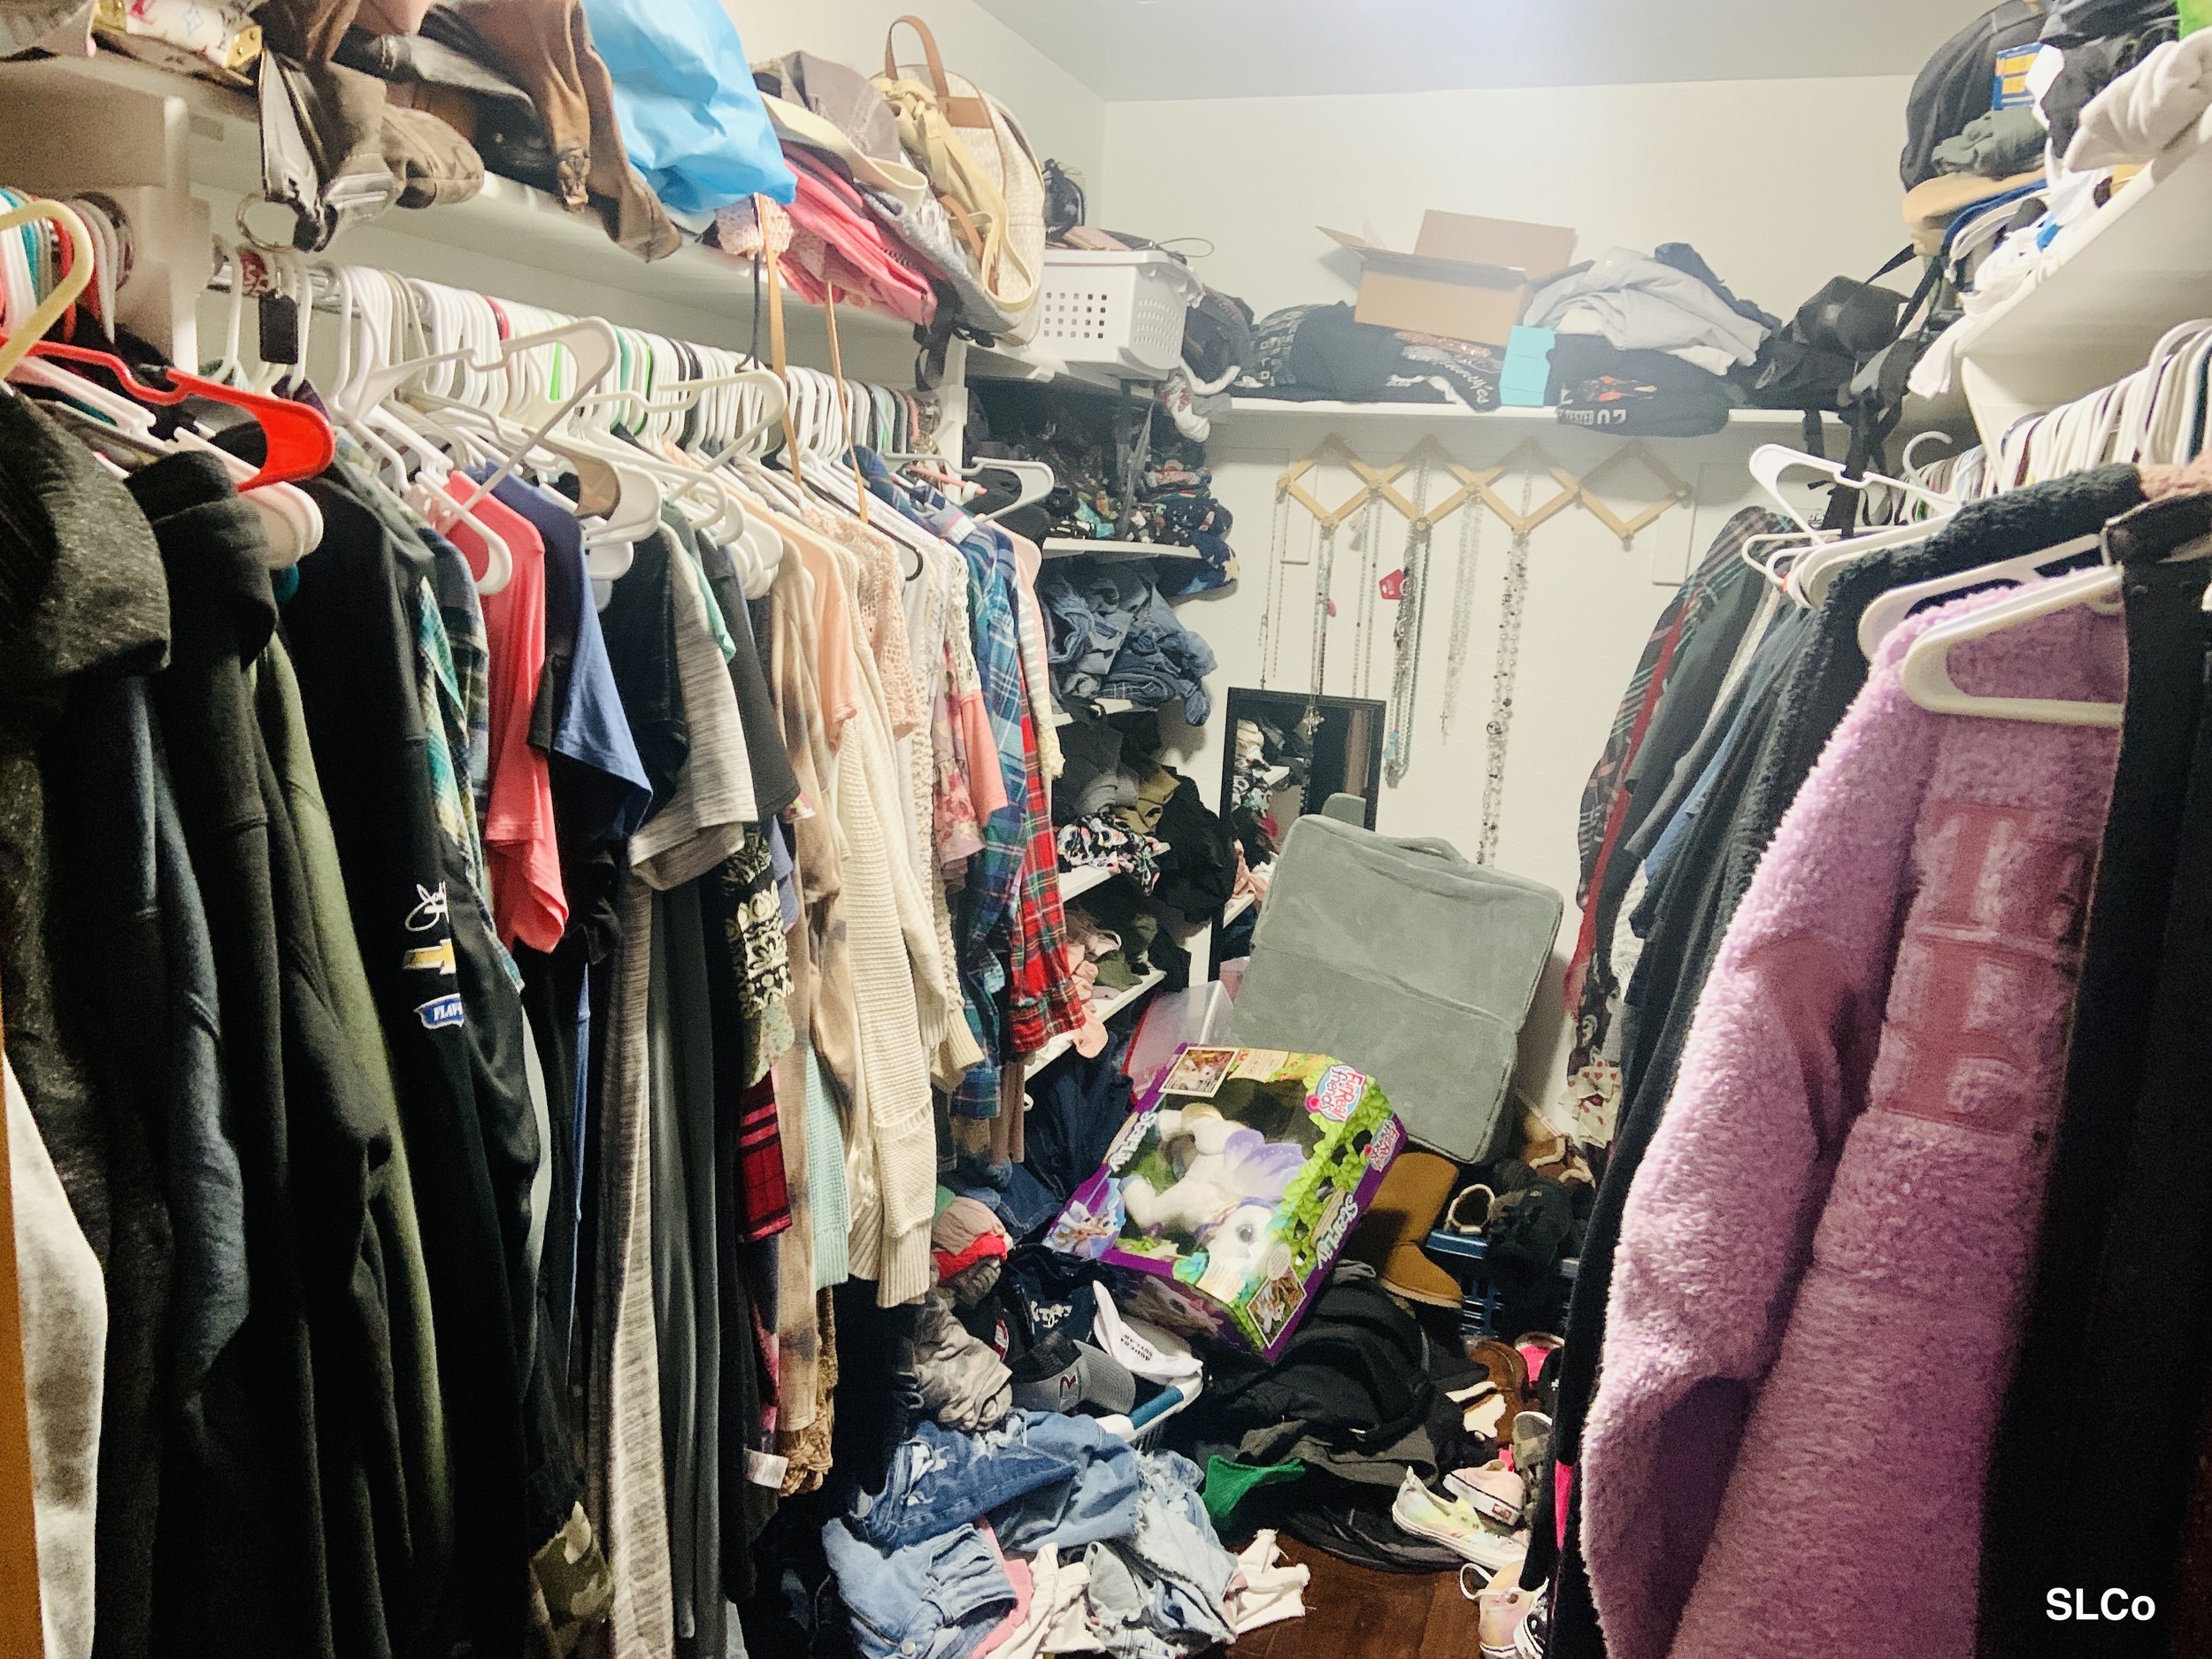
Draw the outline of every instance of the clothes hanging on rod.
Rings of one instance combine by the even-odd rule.
[[[2152,497],[2191,503],[2200,484],[2154,411],[2182,396],[2170,378],[2159,397],[2139,379],[2083,401],[2106,425],[2047,416],[1988,470],[1951,459],[1912,473],[1920,486],[1965,483],[1966,503],[1920,541],[1876,536],[1837,561],[1814,610],[1801,610],[1739,555],[1783,526],[1760,509],[1732,519],[1654,630],[1583,803],[1584,927],[1569,974],[1578,1037],[1563,1110],[1609,1154],[1570,1309],[1548,1475],[1525,1582],[1552,1581],[1551,1653],[1824,1652],[1880,1631],[1962,1655],[1974,1649],[1977,1578],[1985,1628],[2048,1644],[2034,1566],[1990,1571],[2033,1532],[2027,1494],[2050,1466],[2050,1368],[2078,1339],[2079,1295],[2101,1294],[2115,1322],[2141,1314],[2097,1267],[2105,1210],[2085,1208],[2084,1179],[2036,1150],[2068,1122],[2134,1123],[2132,1082],[2092,1090],[2064,1062],[2117,1041],[2121,1065],[2142,1064],[2124,1029],[2096,1011],[2124,969],[2080,941],[2132,928],[2144,1006],[2161,959],[2139,949],[2145,915],[2190,901],[2159,884],[2182,830],[2194,697],[2155,690],[2201,674],[2200,562],[2161,563],[2202,531],[2153,519]],[[1878,599],[1901,591],[1955,617],[2004,603],[2002,592],[1953,599],[1972,582],[2039,585],[2038,571],[2098,557],[2126,559],[2127,621],[2076,609],[1953,649],[1955,677],[2006,712],[2039,694],[2097,703],[2128,687],[2120,748],[2086,728],[1932,714],[1915,703],[1901,664],[1932,617],[1907,616],[1866,659],[1860,623]],[[1955,1471],[1876,1498],[1854,1436],[1833,1433],[1832,1345],[1871,1354],[1925,1317],[1880,1315],[1868,1298],[1890,1283],[1965,1297],[1951,1322],[1953,1386],[1916,1457]],[[2001,1013],[1991,1003],[1989,1092],[1928,1071],[1983,1051],[1974,1010],[1918,995],[1971,973],[1944,949],[2008,950],[2044,926]],[[2172,1584],[2184,1486],[2181,1475],[2129,1482],[2134,1558]],[[2201,1378],[2174,1373],[2141,1418],[2177,1472],[2195,1455],[2182,1424]],[[1999,913],[1997,894],[2067,894],[2059,922]],[[1940,1167],[1945,1194],[1881,1220],[1882,1205]],[[1895,868],[1868,875],[1872,815],[1887,812]],[[2048,877],[1992,876],[1989,859],[2056,858]],[[1802,1154],[1803,1185],[1779,1197],[1765,1179]],[[2134,848],[2123,888],[2104,879],[2117,836]],[[1978,1500],[1993,1444],[1998,1452],[1987,1540]],[[2041,826],[2027,840],[1983,833],[2025,811]],[[2174,1318],[2198,1317],[2193,1280],[2164,1301]],[[1700,1241],[1714,1227],[1736,1270],[1722,1272]],[[1815,1064],[1774,1068],[1775,1048],[1794,1042]],[[2193,1239],[2193,1201],[2160,1206]],[[2126,811],[2105,815],[2117,753]],[[2047,1179],[2040,1286],[2030,1273]],[[1865,910],[1894,898],[1902,931]]]
[[[909,395],[357,267],[294,266],[303,348],[275,399],[320,425],[327,462],[283,483],[261,477],[277,435],[238,417],[239,342],[204,390],[173,411],[161,369],[29,357],[0,401],[10,492],[26,506],[5,553],[42,603],[15,614],[3,703],[8,1059],[86,1248],[106,1269],[97,1544],[68,1581],[124,1645],[162,1638],[223,1651],[243,1618],[288,1655],[466,1639],[480,1655],[563,1649],[607,1623],[618,1652],[728,1651],[758,1538],[779,1502],[830,1475],[833,1410],[858,1420],[888,1400],[837,1399],[836,1287],[897,1313],[930,1286],[940,1132],[949,1114],[994,1118],[1027,1061],[1088,1017],[1066,947],[1046,786],[1060,764],[1033,549],[876,458],[926,443],[929,411]],[[222,284],[242,303],[253,276],[239,254]]]

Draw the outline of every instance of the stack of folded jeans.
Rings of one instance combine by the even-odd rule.
[[[1202,726],[1212,706],[1202,680],[1217,666],[1213,652],[1202,637],[1182,626],[1151,578],[1136,566],[1107,565],[1094,567],[1080,579],[1054,572],[1038,585],[1049,627],[1048,656],[1056,690],[1063,702],[1087,703],[1106,695],[1156,706],[1180,698],[1188,724]]]

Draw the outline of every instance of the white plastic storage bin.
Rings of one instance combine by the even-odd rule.
[[[1071,364],[1148,378],[1164,377],[1180,362],[1187,309],[1202,296],[1202,287],[1187,267],[1167,255],[1153,250],[1103,252],[1048,249],[1041,292],[1040,326],[1034,345]]]

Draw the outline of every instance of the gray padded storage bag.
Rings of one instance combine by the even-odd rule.
[[[1278,864],[1231,1020],[1231,1041],[1240,1045],[1330,1054],[1373,1075],[1413,1140],[1460,1162],[1493,1156],[1501,1140],[1518,1039],[1564,913],[1561,895],[1541,884],[1467,862],[1441,840],[1394,840],[1320,815],[1304,815],[1292,826]]]

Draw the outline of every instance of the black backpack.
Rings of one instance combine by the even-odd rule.
[[[1908,191],[1938,174],[1933,157],[1934,148],[1962,132],[1971,119],[1990,111],[1997,60],[2002,53],[2037,41],[2045,26],[2047,7],[2039,0],[2005,0],[1960,30],[1934,54],[1920,72],[1909,95],[1906,113],[1908,137],[1901,159],[1901,177]]]
[[[1768,339],[1748,373],[1748,398],[1755,406],[1805,410],[1805,447],[1812,453],[1824,454],[1820,411],[1835,411],[1851,433],[1846,476],[1886,469],[1886,445],[1902,414],[1907,381],[1920,356],[1955,316],[1955,304],[1940,256],[1928,258],[1919,283],[1909,297],[1879,285],[1879,279],[1906,265],[1916,255],[1908,246],[1864,280],[1835,277],[1800,306],[1793,318]],[[1831,496],[1825,527],[1847,528],[1855,516],[1857,491],[1838,488]]]

